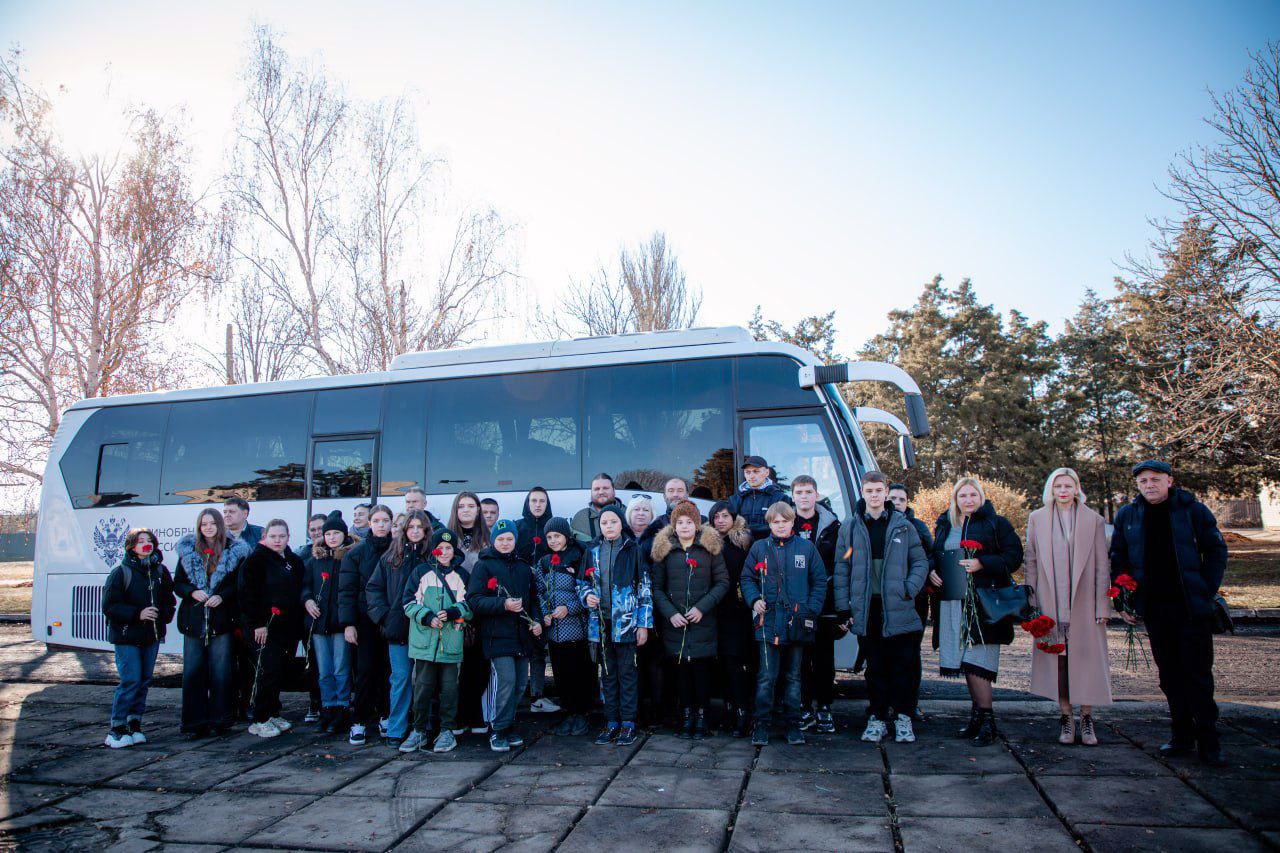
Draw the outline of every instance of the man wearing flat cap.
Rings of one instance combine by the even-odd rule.
[[[1159,748],[1162,755],[1171,756],[1197,749],[1201,761],[1212,766],[1224,765],[1217,730],[1218,709],[1214,700],[1212,622],[1215,599],[1224,576],[1228,550],[1212,512],[1188,491],[1175,486],[1171,465],[1154,459],[1138,463],[1132,470],[1139,494],[1116,514],[1110,549],[1112,578],[1127,574],[1137,582],[1134,607],[1145,624],[1159,675],[1159,683],[1170,707],[1172,739]],[[1124,613],[1127,622],[1134,618]]]

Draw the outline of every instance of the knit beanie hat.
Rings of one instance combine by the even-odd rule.
[[[333,510],[326,519],[323,526],[323,532],[336,531],[341,531],[344,535],[348,534],[348,526],[343,519],[342,514],[340,510]]]
[[[505,519],[500,519],[494,526],[491,532],[491,540],[496,540],[498,536],[505,534],[510,534],[518,538],[518,534],[516,526],[512,521]]]
[[[558,533],[564,536],[569,540],[573,539],[572,529],[568,520],[562,517],[552,517],[546,524],[544,528],[544,534],[554,533]]]
[[[447,528],[440,528],[431,536],[431,546],[433,550],[443,543],[448,543],[457,550],[457,538],[455,534]]]
[[[701,525],[701,515],[697,506],[690,501],[685,500],[680,502],[671,510],[670,517],[670,521],[673,527],[680,518],[689,518],[694,524],[696,528]]]
[[[623,510],[614,503],[603,508],[600,513],[599,518],[602,522],[605,514],[611,514],[615,515],[623,526],[624,531],[627,525],[623,514]]]

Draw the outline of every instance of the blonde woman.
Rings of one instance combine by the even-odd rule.
[[[1031,692],[1060,702],[1060,743],[1075,743],[1073,703],[1081,705],[1080,737],[1085,746],[1098,744],[1092,713],[1093,706],[1112,704],[1105,624],[1111,609],[1107,593],[1110,583],[1107,529],[1103,517],[1085,505],[1085,497],[1076,471],[1061,467],[1048,475],[1043,492],[1044,506],[1031,514],[1028,524],[1025,567],[1026,585],[1034,591],[1037,607],[1056,622],[1051,647],[1060,642],[1066,649],[1058,655],[1033,647]]]
[[[957,552],[961,566],[978,587],[1005,587],[1012,584],[1012,575],[1023,561],[1023,544],[1008,520],[997,513],[975,477],[962,477],[954,485],[949,509],[936,522],[934,549],[940,564],[946,552]],[[972,703],[970,721],[958,734],[980,746],[993,743],[997,735],[993,712],[993,685],[998,675],[1000,647],[1013,642],[1013,626],[981,627],[974,618],[970,620],[967,636],[980,638],[980,642],[965,642],[963,600],[941,600],[939,615],[938,645],[941,675],[949,677],[965,676]],[[931,583],[938,589],[943,589],[943,581],[935,569],[930,574]],[[961,543],[968,541],[977,543],[977,548],[964,548]]]

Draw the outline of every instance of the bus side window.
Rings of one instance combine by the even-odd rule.
[[[411,488],[425,485],[428,383],[424,381],[389,385],[385,418],[382,429],[379,482],[381,495],[402,496]]]
[[[60,468],[73,504],[76,508],[156,504],[159,490],[161,448],[169,405],[106,407],[92,414],[76,435],[60,461]]]
[[[776,471],[780,485],[789,489],[791,480],[798,475],[807,474],[817,481],[819,494],[828,500],[837,518],[844,519],[849,506],[845,497],[836,457],[820,420],[812,416],[751,419],[745,422],[746,454],[763,456]]]

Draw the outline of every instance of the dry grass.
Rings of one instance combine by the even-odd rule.
[[[1259,534],[1251,531],[1244,534],[1248,538],[1239,542],[1240,537],[1229,537],[1229,559],[1222,592],[1231,607],[1252,609],[1271,608],[1280,608],[1280,536],[1273,532]]]
[[[32,591],[33,563],[29,562],[10,562],[0,563],[0,614],[30,613]]]

